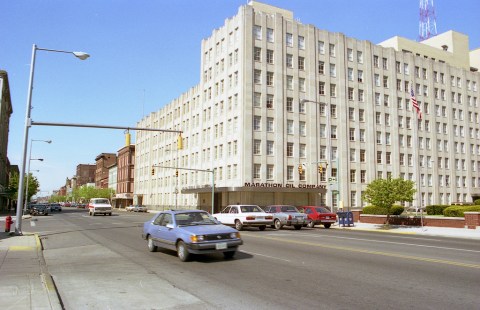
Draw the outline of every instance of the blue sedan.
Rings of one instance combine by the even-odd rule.
[[[147,240],[148,249],[152,252],[156,251],[158,247],[175,250],[178,256],[181,261],[187,261],[191,254],[223,253],[225,258],[233,258],[239,246],[243,244],[240,234],[236,229],[223,225],[212,217],[209,213],[201,210],[169,210],[158,213],[150,220],[144,224],[142,237]]]

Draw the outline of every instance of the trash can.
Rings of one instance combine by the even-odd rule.
[[[349,226],[347,227],[353,226],[354,221],[353,220],[353,213],[349,211],[347,212],[337,212],[337,216],[339,224],[339,225],[344,226],[342,227]]]

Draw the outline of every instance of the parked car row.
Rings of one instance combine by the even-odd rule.
[[[324,225],[325,228],[330,228],[332,224],[336,222],[336,214],[325,207],[317,206],[305,206],[297,207],[290,205],[273,205],[267,206],[263,209],[256,205],[229,205],[220,212],[212,216],[223,224],[234,226],[239,231],[246,227],[257,227],[262,231],[268,226],[276,229],[280,229],[285,226],[292,226],[297,230],[306,227],[312,228],[316,225]]]
[[[28,204],[26,208],[26,213],[32,215],[36,216],[37,215],[48,215],[49,213],[57,211],[57,212],[61,212],[62,210],[62,206],[58,203],[38,203],[36,204]]]

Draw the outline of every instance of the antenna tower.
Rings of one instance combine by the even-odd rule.
[[[436,23],[436,19],[434,5],[433,0],[420,0],[420,10],[419,15],[420,19],[419,24],[419,36],[418,40],[421,41],[425,40],[437,35]]]

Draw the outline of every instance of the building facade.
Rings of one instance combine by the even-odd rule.
[[[7,196],[6,190],[9,184],[9,174],[10,164],[7,156],[10,118],[13,112],[10,93],[10,89],[8,79],[8,75],[6,71],[0,70],[0,210],[7,209],[7,205],[9,204],[9,200]]]
[[[77,187],[80,187],[88,183],[94,183],[95,181],[96,164],[78,164],[76,168],[76,175],[75,177],[77,181],[76,182]]]
[[[95,159],[96,163],[95,176],[95,188],[108,188],[109,167],[116,164],[117,159],[116,154],[112,153],[100,153]]]
[[[428,44],[409,41],[406,49],[391,44],[379,45],[319,29],[295,20],[292,12],[253,1],[239,8],[237,15],[229,19],[208,38],[202,41],[200,83],[157,111],[139,121],[138,126],[182,131],[183,149],[177,151],[175,134],[139,131],[136,138],[135,195],[144,204],[160,209],[175,206],[218,210],[231,203],[315,205],[329,205],[335,208],[364,206],[361,195],[368,183],[377,178],[399,177],[416,182],[418,194],[412,205],[446,204],[456,201],[471,201],[480,195],[480,137],[479,94],[480,74],[469,64],[459,65],[456,60],[471,56],[462,49],[439,50],[436,43]],[[412,110],[412,89],[422,112],[422,119]],[[450,36],[457,43],[465,38],[454,33]],[[212,176],[215,191],[212,195]]]
[[[120,208],[124,208],[129,205],[133,204],[134,182],[135,153],[135,145],[129,144],[121,148],[118,152],[118,159],[117,164],[118,168],[117,175],[116,194],[115,199],[115,207]]]

